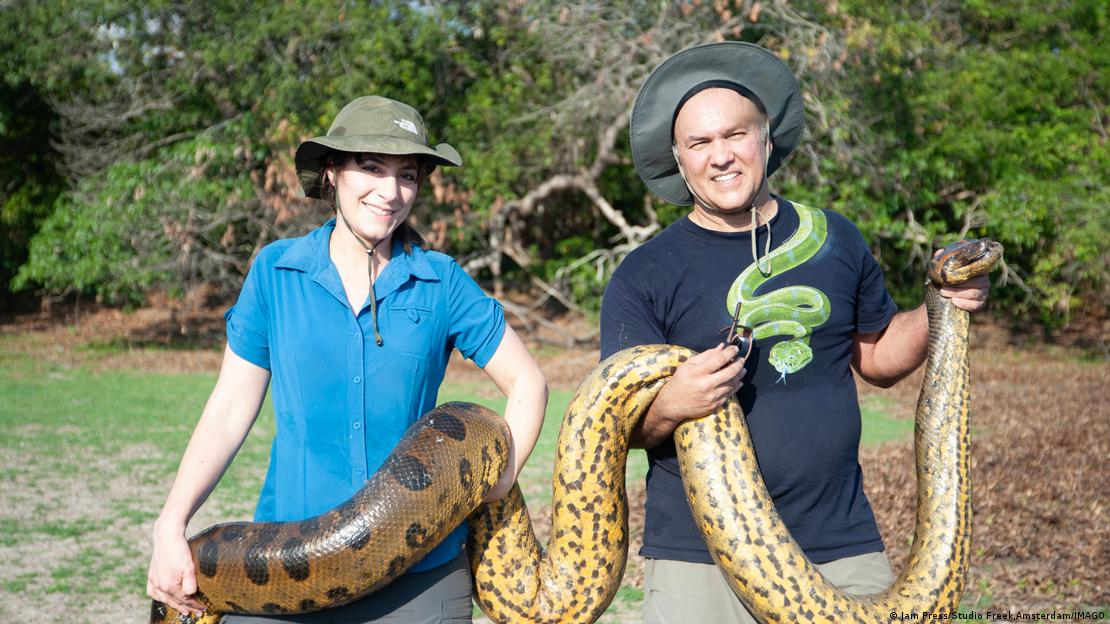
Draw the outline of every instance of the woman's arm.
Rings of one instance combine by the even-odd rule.
[[[175,479],[160,515],[155,523],[153,537],[154,547],[148,575],[147,592],[153,598],[161,601],[182,613],[200,612],[204,606],[190,596],[196,591],[195,571],[185,535],[188,522],[218,482],[246,437],[260,410],[270,379],[269,371],[248,362],[226,347],[218,380],[186,448]]]
[[[508,465],[500,480],[486,497],[487,502],[496,500],[504,496],[510,491],[535,444],[542,427],[548,396],[548,390],[545,377],[514,330],[506,324],[505,332],[497,349],[483,370],[507,398],[507,403],[504,416],[511,432]]]

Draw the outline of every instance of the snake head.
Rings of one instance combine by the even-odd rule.
[[[987,273],[994,268],[1003,257],[1003,245],[986,238],[982,239],[963,240],[946,246],[932,259],[928,272],[928,279],[933,285],[938,287],[963,283],[974,277]]]

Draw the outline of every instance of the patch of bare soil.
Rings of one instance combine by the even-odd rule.
[[[213,372],[219,369],[225,337],[223,313],[227,307],[187,307],[156,306],[130,311],[108,308],[90,309],[77,316],[47,318],[34,314],[0,318],[0,337],[9,337],[8,349],[69,366],[94,363],[99,370],[121,369],[163,372]],[[532,351],[552,388],[573,389],[598,362],[596,345],[554,348],[549,345],[561,336],[588,334],[582,321],[560,319],[544,329],[544,336],[528,332],[527,325],[510,316],[510,321]],[[481,370],[454,352],[449,365],[447,380],[462,383],[488,381]],[[564,329],[566,334],[554,333],[550,327]]]
[[[1046,349],[1022,352],[989,348],[972,352],[973,504],[974,509],[971,566],[964,605],[1030,611],[1109,605],[1110,535],[1110,392],[1107,361],[1083,362],[1064,352]],[[896,570],[904,564],[913,532],[915,504],[913,443],[906,441],[862,449],[861,460],[865,472],[866,488]],[[912,406],[920,385],[920,373],[894,389],[899,404]]]
[[[189,309],[161,306],[128,311],[108,308],[90,310],[78,316],[45,318],[37,314],[0,319],[0,336],[8,337],[8,350],[22,352],[60,364],[73,365],[94,363],[98,369],[124,369],[163,372],[213,372],[219,369],[225,336],[222,308],[201,308]]]

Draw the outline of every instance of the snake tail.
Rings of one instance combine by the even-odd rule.
[[[867,596],[849,596],[829,584],[804,555],[783,524],[762,481],[744,418],[735,401],[706,418],[684,422],[674,433],[686,491],[697,522],[712,556],[741,600],[762,622],[889,622],[891,613],[951,614],[957,609],[968,570],[971,527],[968,314],[937,293],[938,287],[948,283],[942,279],[927,285],[925,299],[930,323],[926,371],[916,413],[915,446],[917,473],[917,501],[915,535],[906,567],[887,591]],[[1001,247],[991,242],[986,253],[964,251],[961,267],[972,266],[968,276],[989,271],[1001,256]]]
[[[214,624],[222,614],[289,614],[309,612],[346,604],[385,586],[428,553],[476,508],[500,477],[508,461],[509,432],[503,419],[488,409],[468,403],[448,403],[434,409],[413,424],[379,470],[349,500],[324,514],[299,522],[239,522],[212,526],[189,540],[198,582],[197,599],[208,608],[201,617],[186,616],[155,600],[151,608],[151,623]]]
[[[689,353],[654,347],[636,347],[619,352],[604,361],[583,381],[568,405],[558,438],[554,470],[550,539],[545,552],[537,543],[519,491],[498,502],[484,506],[471,517],[469,550],[474,578],[476,601],[494,622],[585,623],[597,621],[614,598],[625,569],[629,539],[625,470],[630,434],[662,385]]]

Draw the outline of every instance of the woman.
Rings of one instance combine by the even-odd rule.
[[[335,218],[304,237],[277,241],[263,249],[254,262],[235,306],[226,313],[228,343],[218,381],[184,454],[179,471],[154,529],[154,549],[148,577],[148,594],[183,613],[200,612],[193,563],[185,536],[186,524],[221,477],[256,418],[271,378],[277,428],[268,471],[255,514],[255,521],[296,521],[317,515],[348,499],[382,463],[410,424],[433,407],[452,348],[474,361],[508,398],[505,415],[512,436],[509,465],[487,500],[497,500],[510,490],[539,433],[547,399],[546,380],[514,331],[506,324],[500,304],[485,295],[450,257],[421,249],[422,239],[406,222],[420,187],[436,165],[461,165],[460,155],[446,143],[430,148],[421,116],[408,105],[373,95],[354,100],[339,113],[326,135],[303,142],[296,152],[296,167],[307,195],[333,202]],[[464,524],[390,586],[354,603],[319,613],[285,618],[227,617],[224,622],[420,622],[471,621],[471,582],[463,548],[466,532]]]

